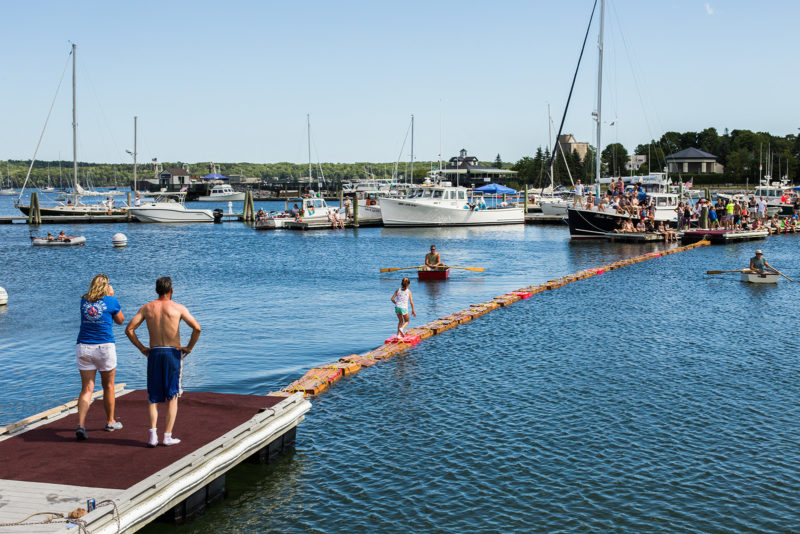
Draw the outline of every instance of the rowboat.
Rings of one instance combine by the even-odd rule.
[[[86,241],[85,236],[75,236],[77,237],[72,237],[62,240],[50,240],[43,238],[32,238],[32,245],[37,246],[69,246],[84,245]]]
[[[778,282],[779,274],[772,272],[767,272],[760,274],[754,271],[746,271],[741,273],[741,281],[745,282],[763,284],[777,284]]]
[[[418,280],[447,280],[449,276],[450,268],[444,269],[430,270],[418,269]]]

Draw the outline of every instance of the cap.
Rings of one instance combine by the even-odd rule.
[[[762,250],[758,249],[755,252],[755,254],[763,254]]]

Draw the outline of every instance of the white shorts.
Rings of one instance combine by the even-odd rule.
[[[112,370],[116,368],[117,362],[115,343],[91,344],[86,344],[78,343],[76,347],[77,368],[82,371],[87,370],[95,370],[103,372]]]

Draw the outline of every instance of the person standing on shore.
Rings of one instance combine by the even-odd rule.
[[[397,338],[401,338],[405,335],[404,330],[409,323],[409,319],[408,308],[410,303],[412,316],[416,317],[413,300],[409,286],[411,281],[407,278],[403,278],[401,282],[401,287],[392,295],[391,300],[395,306],[395,312],[398,318]]]
[[[76,438],[80,441],[88,439],[85,422],[94,391],[96,372],[100,372],[103,394],[103,402],[107,420],[105,431],[111,431],[122,429],[122,423],[114,419],[115,397],[115,373],[117,361],[115,341],[112,329],[113,323],[120,325],[125,321],[119,301],[114,295],[114,290],[105,274],[96,274],[91,281],[88,292],[81,297],[80,308],[81,324],[77,340],[76,353],[77,365],[80,373],[82,385],[78,400],[78,426],[76,430]]]
[[[158,445],[157,429],[158,403],[167,402],[168,407],[163,444],[169,446],[179,444],[180,440],[171,436],[177,414],[178,398],[182,394],[181,381],[182,359],[190,353],[198,340],[202,328],[185,306],[172,301],[173,291],[171,277],[159,277],[156,282],[157,299],[142,306],[126,327],[126,334],[132,343],[148,358],[147,369],[147,381],[149,420],[150,425],[148,447],[154,447]],[[188,345],[181,346],[179,329],[181,320],[193,329]],[[144,346],[137,337],[135,330],[146,321],[149,334],[149,347]]]

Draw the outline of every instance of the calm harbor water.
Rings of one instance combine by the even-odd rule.
[[[152,527],[149,532],[389,532],[540,531],[791,532],[800,529],[798,342],[795,337],[798,284],[763,287],[742,284],[733,276],[706,277],[705,270],[742,268],[757,245],[789,277],[800,278],[797,262],[800,235],[728,247],[706,247],[637,264],[536,296],[425,341],[413,350],[342,381],[319,397],[298,432],[298,451],[269,466],[250,466],[229,476],[229,499],[187,527]],[[9,290],[9,306],[0,312],[0,425],[74,398],[80,385],[74,366],[74,341],[78,328],[77,303],[93,274],[107,272],[128,317],[153,296],[156,276],[172,275],[177,300],[187,305],[204,327],[199,345],[186,361],[185,389],[264,394],[290,382],[311,367],[375,347],[393,332],[395,320],[389,299],[404,273],[378,274],[381,267],[418,265],[433,242],[449,264],[486,267],[486,273],[453,271],[447,283],[411,283],[420,324],[507,291],[654,249],[658,246],[569,242],[566,227],[515,227],[467,229],[382,229],[307,232],[257,232],[237,222],[218,225],[64,225],[68,234],[87,236],[85,248],[31,248],[27,225],[0,225],[0,285]],[[144,387],[145,361],[127,341],[121,327],[116,330],[119,356],[118,380],[136,388]],[[112,249],[109,238],[120,230],[129,237],[128,249]],[[15,215],[10,199],[0,197],[0,215]]]

